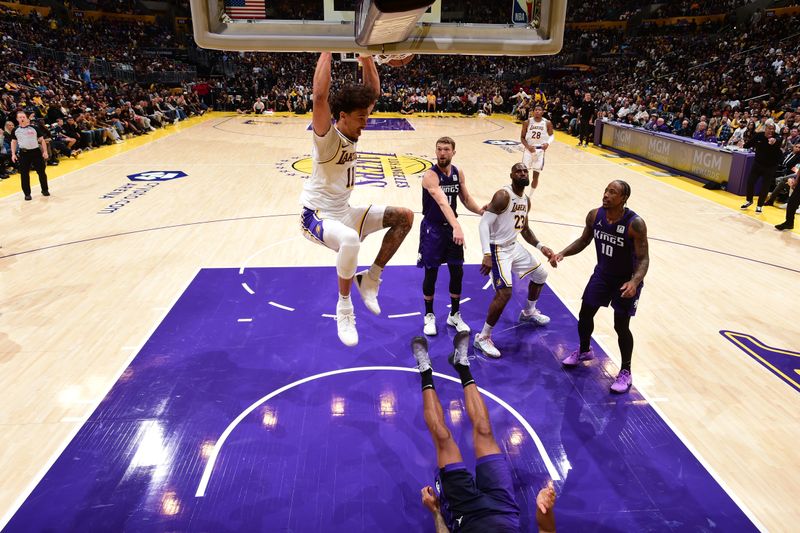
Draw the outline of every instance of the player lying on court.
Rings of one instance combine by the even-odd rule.
[[[470,331],[470,327],[462,319],[460,313],[460,301],[463,277],[464,249],[464,233],[457,219],[457,199],[459,198],[467,209],[477,214],[482,214],[483,210],[471,196],[468,191],[464,172],[452,165],[452,159],[455,154],[455,141],[449,137],[440,137],[436,143],[436,164],[426,171],[422,180],[422,203],[423,219],[420,226],[420,235],[417,267],[424,267],[423,294],[425,306],[424,335],[437,335],[437,330],[433,304],[439,268],[442,263],[447,263],[450,277],[449,284],[451,307],[446,323],[459,331]]]
[[[413,338],[411,348],[421,375],[424,418],[436,449],[437,464],[436,491],[429,485],[421,490],[423,505],[433,514],[437,533],[456,531],[464,533],[520,533],[519,508],[515,500],[513,478],[510,463],[499,447],[494,438],[487,408],[469,368],[468,351],[470,333],[458,332],[454,339],[454,350],[447,359],[459,375],[463,388],[465,404],[473,430],[473,441],[477,460],[475,477],[466,469],[461,453],[446,424],[443,409],[435,389],[427,339],[421,336]],[[555,493],[551,482],[537,495],[537,521],[540,532],[555,532],[554,512]]]
[[[543,170],[545,161],[545,153],[554,141],[555,137],[552,123],[547,119],[543,117],[544,107],[540,104],[535,104],[533,111],[533,117],[526,120],[522,123],[521,137],[521,141],[524,148],[522,163],[532,172],[531,181],[531,188],[535,190],[537,188],[540,174]]]
[[[336,310],[337,332],[343,344],[354,347],[358,342],[354,309],[351,297],[351,287],[354,279],[366,307],[376,315],[381,314],[377,298],[383,269],[402,243],[413,223],[413,212],[407,208],[372,205],[364,207],[350,207],[349,199],[356,180],[357,142],[378,97],[380,85],[377,70],[371,57],[360,57],[363,73],[363,85],[345,85],[335,94],[330,94],[331,74],[331,53],[321,53],[313,77],[312,154],[312,174],[305,182],[300,201],[302,206],[301,223],[304,236],[337,252],[336,266],[338,278],[339,297]],[[367,235],[389,227],[374,262],[368,270],[356,273],[360,243]]]
[[[590,343],[594,326],[593,319],[599,308],[611,305],[614,311],[614,325],[621,354],[621,369],[610,390],[615,393],[627,393],[632,386],[631,363],[634,341],[629,327],[631,318],[635,315],[643,286],[643,280],[649,268],[649,251],[645,221],[625,205],[631,194],[630,186],[622,180],[614,180],[606,187],[602,200],[602,207],[589,211],[582,235],[563,250],[550,258],[551,265],[555,267],[565,257],[579,253],[595,240],[597,264],[583,294],[578,324],[580,347],[563,360],[562,364],[567,367],[575,367],[582,361],[591,360],[594,356]]]
[[[528,215],[531,203],[524,190],[530,183],[528,168],[522,163],[517,163],[511,167],[511,184],[497,191],[483,213],[479,226],[481,243],[484,254],[481,269],[483,275],[490,274],[495,295],[489,307],[486,321],[481,332],[475,336],[474,346],[489,357],[498,358],[502,355],[492,342],[491,333],[511,296],[513,283],[512,273],[517,275],[520,280],[530,275],[528,289],[528,306],[519,314],[519,321],[539,325],[546,325],[551,320],[537,309],[537,302],[547,277],[547,272],[543,265],[525,248],[517,240],[517,234],[521,234],[525,241],[538,249],[549,259],[554,252],[540,242],[529,227]]]

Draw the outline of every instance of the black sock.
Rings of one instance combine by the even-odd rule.
[[[451,308],[450,315],[454,315],[455,313],[459,312],[460,306],[460,299],[451,297]]]
[[[428,368],[430,369],[424,371],[420,373],[421,377],[422,385],[422,391],[429,388],[434,389],[433,376],[433,372],[432,368]]]
[[[475,383],[475,381],[471,374],[469,366],[459,364],[455,364],[454,366],[459,375],[463,388],[471,384]]]
[[[429,299],[425,299],[425,310],[426,314],[433,314],[433,299],[427,300]]]

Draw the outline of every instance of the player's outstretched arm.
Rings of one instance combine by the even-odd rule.
[[[359,60],[362,66],[363,76],[363,84],[368,87],[370,87],[374,90],[376,101],[380,94],[380,82],[377,68],[371,55],[360,55]]]
[[[524,227],[520,233],[524,240],[541,251],[544,256],[549,259],[554,256],[553,250],[546,246],[540,241],[538,239],[530,228],[528,216],[526,215],[524,223]],[[530,213],[531,203],[530,198],[528,198],[528,213]]]
[[[582,235],[561,251],[550,257],[550,263],[554,268],[565,257],[577,254],[586,248],[591,243],[593,236],[592,225],[596,217],[597,209],[593,209],[588,214],[585,221],[585,226]]]
[[[527,141],[526,137],[530,119],[526,119],[528,120],[523,121],[521,130],[520,139],[523,147],[529,151],[534,151],[534,149]]]
[[[506,190],[502,189],[495,193],[490,203],[488,204],[479,224],[479,232],[483,254],[483,258],[480,270],[481,274],[487,275],[491,272],[492,266],[490,243],[490,229],[499,214],[506,210],[510,201],[510,195]]]
[[[460,191],[459,196],[464,206],[469,210],[474,213],[481,215],[483,214],[484,210],[471,196],[467,188],[465,175],[461,169],[459,169]]]
[[[436,202],[445,218],[453,229],[453,240],[455,244],[460,245],[464,244],[464,236],[463,231],[445,195],[440,186],[438,177],[434,171],[429,169],[425,172],[422,182],[423,187]]]
[[[329,96],[331,80],[331,66],[332,54],[327,52],[321,53],[316,66],[313,81],[313,94],[312,98],[313,102],[312,125],[314,133],[319,136],[324,136],[329,130],[331,126],[331,112],[328,100]]]
[[[645,222],[642,218],[637,216],[631,223],[630,233],[633,240],[634,248],[637,260],[637,267],[630,281],[626,282],[621,288],[622,298],[630,298],[635,296],[638,287],[643,280],[649,268],[649,246],[647,238],[647,230]]]

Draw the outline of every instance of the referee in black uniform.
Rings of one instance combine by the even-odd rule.
[[[41,132],[31,125],[27,114],[23,111],[18,111],[16,115],[18,126],[11,135],[11,157],[13,162],[19,161],[19,166],[22,188],[26,201],[31,200],[30,173],[31,166],[37,171],[43,196],[50,196],[45,168],[48,157],[47,147]],[[19,147],[19,155],[16,154]]]

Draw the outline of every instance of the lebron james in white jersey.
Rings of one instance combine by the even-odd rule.
[[[533,117],[526,120],[522,123],[521,140],[524,148],[523,157],[523,163],[528,169],[532,171],[531,184],[532,189],[536,189],[538,185],[538,178],[544,167],[545,157],[545,153],[554,140],[554,132],[552,124],[549,120],[543,117],[543,107],[539,104],[535,104],[533,111]]]
[[[352,346],[358,343],[354,309],[350,296],[351,288],[354,278],[365,305],[374,314],[381,314],[377,297],[383,269],[402,243],[413,222],[413,213],[407,208],[377,206],[353,207],[349,206],[349,198],[356,183],[357,141],[379,94],[379,78],[372,57],[360,57],[363,69],[363,85],[345,85],[337,94],[329,95],[331,79],[331,53],[321,53],[316,67],[313,82],[313,113],[312,120],[313,138],[312,175],[305,183],[300,198],[302,207],[301,226],[304,236],[313,242],[323,245],[337,252],[336,268],[338,277],[339,296],[336,315],[338,336],[345,345]],[[365,236],[385,228],[389,228],[376,259],[369,269],[356,274],[360,244]],[[332,114],[335,124],[331,124]]]
[[[492,341],[491,333],[511,296],[514,273],[521,280],[526,277],[530,279],[528,287],[528,306],[519,314],[519,321],[544,326],[551,320],[537,309],[537,301],[547,278],[547,272],[544,267],[516,238],[520,233],[525,241],[538,249],[549,259],[554,252],[540,242],[529,227],[528,216],[530,208],[530,199],[524,190],[530,183],[527,166],[517,162],[511,169],[511,184],[497,191],[482,216],[479,226],[480,237],[484,256],[481,266],[481,274],[490,274],[495,295],[489,307],[486,321],[481,332],[475,336],[474,346],[489,357],[498,358],[501,354]]]

